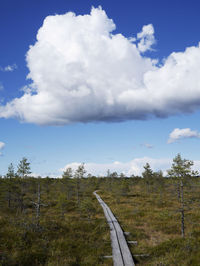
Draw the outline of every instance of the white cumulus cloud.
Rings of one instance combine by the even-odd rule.
[[[1,150],[5,147],[5,143],[0,141],[0,150]],[[2,152],[0,152],[0,157],[2,154]]]
[[[4,72],[13,72],[16,68],[17,70],[17,65],[15,64],[11,64],[13,65],[8,65],[4,67],[0,67],[0,70]]]
[[[118,174],[123,173],[128,176],[131,176],[132,174],[137,175],[141,175],[141,174],[144,170],[143,166],[148,162],[154,171],[162,170],[165,171],[165,170],[170,168],[172,160],[168,159],[157,159],[146,157],[142,157],[144,158],[136,158],[128,162],[121,162],[117,161],[110,163],[105,164],[97,163],[85,163],[85,168],[88,174],[89,173],[90,173],[94,175],[101,175],[105,176],[107,173],[108,168],[111,172],[115,172],[115,170]],[[71,167],[75,171],[80,164],[81,163],[75,162],[68,164],[59,171],[64,171],[66,168]]]
[[[146,52],[148,50],[152,50],[152,45],[155,44],[154,29],[152,24],[148,24],[150,25],[144,25],[141,32],[137,34],[137,39],[140,40],[138,44],[138,47],[139,51],[144,52]]]
[[[170,134],[169,136],[168,143],[172,143],[180,139],[185,138],[200,138],[200,133],[197,131],[191,130],[190,128],[178,129],[180,128],[175,128]]]
[[[109,168],[110,172],[117,172],[118,174],[123,173],[127,176],[136,175],[134,176],[141,175],[144,170],[143,166],[147,163],[149,163],[153,171],[157,171],[162,170],[165,176],[166,174],[167,176],[167,170],[170,169],[172,164],[173,160],[168,158],[161,158],[159,159],[147,157],[142,157],[144,158],[136,158],[128,162],[121,162],[117,161],[110,163],[85,163],[85,168],[88,174],[89,173],[98,176],[107,176],[107,171]],[[63,172],[66,168],[70,167],[75,171],[81,163],[77,162],[73,162],[68,164],[67,165],[58,171]],[[200,167],[200,161],[198,160],[193,160],[194,164],[192,168],[194,170],[199,171]]]
[[[4,148],[5,147],[5,143],[0,141],[0,150]]]
[[[32,83],[26,88],[22,97],[14,99],[6,104],[0,106],[0,117],[7,118],[14,117],[26,122],[47,125],[61,125],[78,122],[105,121],[119,121],[139,119],[145,119],[153,117],[164,117],[185,112],[191,112],[200,108],[200,45],[187,48],[185,51],[171,54],[162,65],[158,66],[155,61],[148,57],[143,56],[143,52],[150,49],[155,42],[154,35],[154,29],[152,25],[145,25],[135,40],[114,32],[116,27],[113,21],[107,17],[105,11],[100,8],[92,8],[91,13],[87,15],[77,15],[71,12],[65,14],[46,17],[42,26],[38,31],[36,43],[29,48],[26,57],[29,72],[28,77]]]

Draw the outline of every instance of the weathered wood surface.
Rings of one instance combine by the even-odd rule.
[[[130,251],[122,230],[116,218],[108,206],[95,191],[94,194],[102,207],[106,218],[110,228],[110,233],[112,246],[112,250],[113,260],[114,266],[131,266],[135,265]]]

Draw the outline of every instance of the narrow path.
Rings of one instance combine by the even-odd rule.
[[[114,266],[131,266],[135,265],[130,251],[122,230],[116,218],[108,206],[95,191],[93,193],[102,207],[106,218],[110,228],[110,234],[112,245],[112,254]]]

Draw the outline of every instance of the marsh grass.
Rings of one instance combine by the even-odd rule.
[[[49,266],[62,265],[82,265],[93,266],[100,265],[109,266],[113,265],[112,259],[103,257],[112,254],[109,227],[106,221],[101,207],[93,194],[93,190],[99,190],[99,194],[109,206],[119,221],[123,230],[131,234],[127,236],[127,240],[138,241],[138,246],[130,245],[130,248],[137,265],[189,265],[200,266],[200,183],[199,178],[184,179],[185,225],[185,238],[181,238],[181,216],[180,212],[181,204],[177,197],[177,191],[176,180],[163,178],[152,179],[148,182],[141,178],[98,178],[92,177],[80,180],[80,205],[77,205],[75,180],[52,179],[48,178],[41,179],[29,178],[25,180],[13,179],[11,184],[13,185],[11,205],[9,208],[7,199],[8,183],[6,179],[0,179],[0,266],[10,266],[45,265]],[[37,200],[37,191],[38,181],[41,186],[41,201],[45,205],[41,205],[39,227],[36,223],[36,211],[31,201]],[[22,212],[20,206],[21,192],[21,184],[25,183],[24,207]],[[135,256],[134,255],[145,254],[149,256]]]
[[[181,227],[180,204],[177,198],[176,187],[173,180],[165,179],[161,188],[158,183],[152,180],[151,184],[146,190],[143,180],[134,184],[130,179],[128,196],[116,196],[114,190],[109,193],[102,190],[100,194],[105,201],[110,207],[118,219],[124,231],[130,232],[126,240],[138,241],[138,246],[130,245],[130,248],[137,265],[192,265],[196,266],[200,265],[200,225],[199,221],[200,217],[200,194],[199,179],[194,179],[186,182],[184,189],[185,211],[185,221],[186,233],[185,238],[181,238]],[[138,256],[134,257],[134,254],[138,255],[146,254],[149,256]]]
[[[6,202],[6,188],[5,184],[6,180],[0,180],[1,185],[4,189],[1,190],[0,199],[0,265],[4,266],[21,265],[27,266],[46,265],[50,266],[61,265],[112,265],[112,260],[103,258],[103,256],[111,254],[111,247],[108,226],[104,218],[101,208],[92,193],[95,188],[95,184],[89,183],[89,180],[82,180],[86,188],[81,191],[81,206],[77,207],[75,190],[71,191],[70,199],[67,199],[65,189],[63,186],[62,180],[46,179],[39,180],[31,178],[26,180],[26,193],[23,199],[27,198],[24,204],[24,211],[22,212],[15,197],[17,197],[15,191],[12,191],[12,197],[11,208],[8,208]],[[35,217],[36,213],[32,202],[37,196],[37,181],[41,182],[41,201],[45,204],[41,206],[39,227],[37,226]],[[20,184],[16,178],[15,183],[20,190]],[[72,188],[75,180],[70,180]]]

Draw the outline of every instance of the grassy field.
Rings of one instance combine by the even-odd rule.
[[[143,179],[139,178],[92,178],[81,178],[78,184],[76,179],[54,179],[46,178],[42,179],[32,178],[22,179],[18,178],[8,179],[4,178],[0,179],[0,265],[4,266],[21,265],[47,265],[51,266],[58,265],[92,265],[103,265],[108,266],[112,265],[112,260],[103,257],[112,254],[109,227],[106,222],[103,211],[93,194],[93,190],[98,190],[101,197],[109,206],[118,219],[124,231],[129,232],[128,240],[138,241],[138,245],[131,245],[130,248],[137,265],[200,265],[200,226],[199,222],[200,216],[200,182],[198,178],[184,179],[185,238],[181,238],[181,203],[177,196],[177,180],[164,178]],[[40,184],[41,196],[40,216],[38,218],[34,202],[38,201],[38,184]],[[79,192],[79,202],[77,198],[77,183]]]
[[[137,265],[200,265],[200,226],[199,222],[200,216],[200,185],[199,180],[195,180],[185,181],[184,191],[185,211],[185,237],[181,238],[181,216],[180,212],[181,206],[180,202],[177,197],[176,181],[167,179],[162,182],[159,180],[152,180],[151,184],[146,184],[144,180],[140,180],[136,182],[132,180],[127,180],[128,188],[126,192],[119,193],[118,186],[113,184],[113,189],[109,192],[99,191],[99,193],[112,210],[118,219],[124,231],[131,233],[127,238],[129,240],[137,241],[139,245],[130,245],[132,254]],[[144,254],[148,256],[136,256]]]
[[[107,265],[112,263],[112,260],[104,260],[102,256],[111,254],[111,250],[108,226],[104,218],[101,207],[93,196],[93,187],[96,184],[89,183],[89,180],[82,180],[80,191],[80,203],[78,206],[75,191],[75,184],[74,180],[69,180],[66,185],[63,180],[55,179],[46,179],[38,180],[33,178],[29,178],[25,180],[13,179],[11,184],[15,187],[12,192],[10,207],[8,207],[8,186],[6,178],[0,180],[1,185],[0,232],[0,265],[4,266],[19,265],[34,265],[46,265],[50,266],[59,265]],[[37,202],[37,190],[38,182],[40,182],[41,190],[41,202],[45,205],[41,205],[40,212],[39,225],[37,225],[36,212],[33,201]],[[68,198],[66,192],[69,185],[71,186]],[[21,210],[21,204],[20,200],[23,195],[23,210]],[[23,187],[23,194],[20,192]]]

